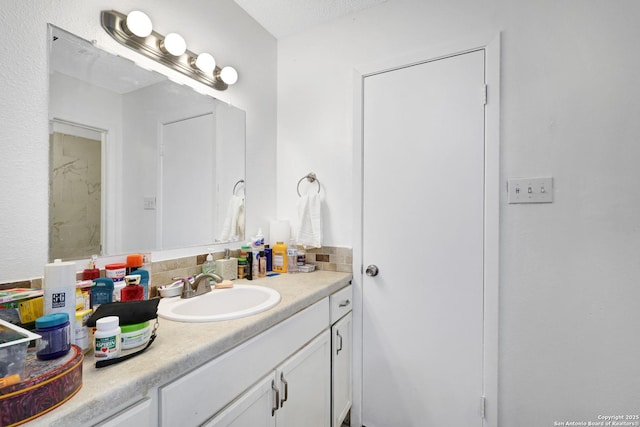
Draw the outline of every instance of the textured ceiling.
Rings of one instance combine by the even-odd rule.
[[[233,0],[276,38],[281,38],[307,29],[311,27],[378,4],[383,3],[388,0]]]

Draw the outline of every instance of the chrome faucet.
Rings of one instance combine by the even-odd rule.
[[[183,290],[180,298],[190,298],[198,296],[212,291],[210,279],[212,279],[217,283],[221,283],[224,279],[218,275],[214,273],[206,273],[208,274],[203,274],[197,277],[191,285],[190,281],[186,278],[182,278],[183,286]]]

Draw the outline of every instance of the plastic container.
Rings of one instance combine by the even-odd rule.
[[[108,316],[98,319],[96,322],[96,330],[94,336],[94,356],[97,361],[110,359],[119,357],[121,348],[121,330],[119,326],[119,318],[116,316]]]
[[[100,270],[97,268],[96,263],[97,259],[97,255],[92,255],[92,257],[87,267],[83,272],[82,275],[82,279],[85,280],[92,280],[96,279],[100,277]]]
[[[287,273],[287,246],[283,242],[279,241],[274,246],[272,250],[272,271],[280,273]]]
[[[133,271],[142,267],[144,260],[144,256],[141,254],[131,254],[127,256],[126,265],[126,275],[132,274]]]
[[[122,263],[114,263],[105,265],[106,277],[112,279],[114,287],[113,296],[113,301],[121,301],[121,289],[125,287],[126,264]]]
[[[266,267],[266,271],[271,273],[272,269],[272,250],[269,245],[265,245],[265,249]]]
[[[266,262],[266,255],[265,251],[260,251],[259,256],[259,272],[258,276],[261,277],[265,277],[267,269],[266,268],[267,263]]]
[[[208,248],[209,253],[208,254],[205,261],[202,265],[202,273],[206,274],[207,273],[215,273],[215,269],[216,265],[214,261],[212,253],[213,253],[213,248]]]
[[[86,309],[88,310],[77,311],[75,318],[75,329],[74,333],[75,339],[75,344],[85,353],[90,350],[92,341],[90,337],[90,331],[86,324],[87,320],[91,315],[93,311],[90,309]]]
[[[297,263],[297,250],[294,245],[290,245],[287,250],[287,271],[290,273],[296,273],[298,272]]]
[[[27,353],[27,349],[30,341],[40,339],[41,336],[32,332],[0,319],[0,335],[2,338],[0,341],[0,362],[4,367],[2,374],[2,378],[12,377],[16,375],[22,377],[24,365]]]
[[[121,291],[121,301],[144,300],[144,288],[139,285],[141,276],[139,275],[126,275],[125,278],[126,285]]]
[[[94,285],[91,289],[91,299],[92,305],[95,310],[99,305],[113,302],[114,287],[113,280],[109,278],[101,278],[93,280]]]
[[[121,346],[122,350],[127,350],[146,345],[151,335],[151,328],[150,321],[129,325],[124,325],[120,327],[121,331]]]
[[[247,262],[246,257],[242,256],[238,258],[237,273],[238,271],[237,278],[240,279],[244,279],[246,276],[246,272]]]
[[[66,313],[69,319],[74,319],[76,310],[76,264],[73,262],[63,262],[58,259],[53,262],[45,265],[43,285],[44,297],[43,315],[55,313]]]
[[[66,355],[69,351],[71,347],[71,329],[68,314],[63,312],[47,314],[35,320],[36,332],[42,337],[36,346],[36,357],[40,360],[49,360],[58,358]],[[73,319],[75,323],[75,314]]]
[[[306,264],[306,254],[304,250],[303,249],[299,249],[297,252],[297,265],[298,267],[303,266]]]
[[[246,279],[249,280],[253,280],[254,274],[254,269],[253,254],[250,250],[247,254],[246,259],[247,264],[246,269]]]
[[[138,275],[141,277],[139,285],[142,286],[144,290],[143,293],[143,299],[146,299],[145,300],[149,298],[149,284],[150,280],[149,273],[147,270],[143,269],[139,269],[132,271],[131,275]]]
[[[252,238],[251,239],[251,250],[254,252],[258,252],[264,249],[264,245],[265,243],[261,228],[259,228],[258,231],[257,235]]]

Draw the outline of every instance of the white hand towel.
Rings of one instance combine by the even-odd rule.
[[[227,212],[221,233],[220,234],[219,241],[238,240],[243,235],[244,227],[244,197],[233,195],[228,204]]]
[[[321,205],[320,196],[316,193],[305,195],[299,198],[297,206],[298,212],[298,223],[296,235],[296,241],[298,245],[302,245],[306,248],[320,248],[322,244],[321,211]]]

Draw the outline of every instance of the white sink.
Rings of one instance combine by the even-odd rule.
[[[238,285],[226,289],[215,289],[208,293],[188,299],[177,297],[161,299],[158,309],[158,315],[163,318],[181,322],[208,322],[234,319],[248,316],[268,310],[278,304],[280,300],[280,294],[275,290],[267,287],[252,285]]]

